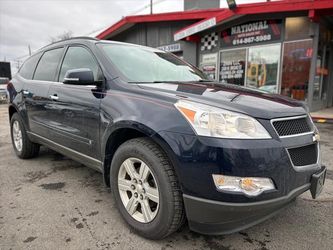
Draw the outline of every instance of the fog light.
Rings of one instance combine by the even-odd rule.
[[[244,194],[251,197],[259,195],[265,191],[276,189],[273,182],[270,178],[254,177],[238,177],[234,176],[216,175],[213,174],[212,176],[216,187],[219,191],[229,193],[233,193]]]

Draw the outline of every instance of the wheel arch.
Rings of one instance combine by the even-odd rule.
[[[104,141],[102,151],[104,153],[103,158],[103,178],[106,186],[110,187],[110,170],[111,162],[115,152],[119,147],[121,145],[127,141],[131,139],[142,137],[148,137],[160,147],[167,156],[174,168],[177,174],[175,158],[172,152],[173,152],[171,148],[167,143],[157,132],[150,128],[145,125],[138,123],[132,123],[130,126],[127,122],[126,124],[118,124],[115,129],[111,131]]]
[[[18,113],[18,111],[14,105],[9,105],[8,110],[9,118],[9,122],[10,122],[12,117],[14,113]]]

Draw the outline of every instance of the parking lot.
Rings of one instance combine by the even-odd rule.
[[[11,145],[7,110],[7,105],[0,105],[0,249],[263,249],[332,249],[333,237],[333,124],[318,124],[321,134],[323,163],[328,166],[327,179],[322,195],[316,200],[312,200],[309,192],[302,195],[291,205],[276,216],[265,222],[239,233],[225,236],[205,236],[189,231],[186,224],[180,231],[161,241],[149,241],[134,234],[127,226],[116,209],[111,193],[104,187],[101,174],[90,169],[48,149],[42,148],[39,157],[29,160],[21,160],[16,157]]]

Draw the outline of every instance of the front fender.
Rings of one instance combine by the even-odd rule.
[[[102,156],[104,159],[106,150],[107,143],[109,139],[112,135],[117,134],[120,130],[125,129],[138,131],[136,132],[141,133],[148,137],[153,137],[156,133],[156,131],[141,123],[133,121],[128,120],[124,120],[111,124],[105,128],[101,137],[101,144]]]

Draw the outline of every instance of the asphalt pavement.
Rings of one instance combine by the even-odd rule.
[[[332,249],[333,241],[333,124],[317,124],[321,135],[321,143],[323,162],[328,168],[326,184],[321,195],[317,200],[313,200],[309,192],[302,195],[292,204],[274,217],[254,227],[235,234],[224,236],[205,236],[190,231],[187,225],[166,239],[159,241],[151,241],[140,237],[133,233],[122,219],[115,206],[112,195],[104,186],[101,174],[48,149],[42,148],[39,157],[29,160],[21,160],[16,157],[11,145],[7,109],[7,105],[0,105],[0,250],[15,249],[222,249],[226,250],[231,249]]]

